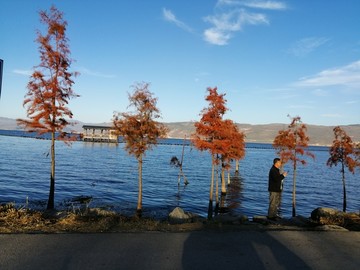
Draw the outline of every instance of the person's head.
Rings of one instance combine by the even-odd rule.
[[[281,160],[279,158],[275,158],[273,161],[273,165],[278,168],[281,166]]]

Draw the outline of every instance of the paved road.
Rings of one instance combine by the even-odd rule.
[[[325,232],[303,231],[242,231],[238,232],[202,232],[168,233],[156,232],[134,233],[73,234],[0,234],[0,270],[15,269],[104,269],[267,269],[360,269],[360,232]]]

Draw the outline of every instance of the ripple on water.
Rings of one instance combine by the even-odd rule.
[[[138,171],[137,162],[133,157],[129,157],[123,148],[123,144],[99,144],[76,142],[69,147],[61,143],[56,143],[56,203],[60,206],[75,197],[82,196],[93,197],[90,205],[110,208],[125,213],[133,213],[136,209],[138,189]],[[197,151],[189,146],[185,147],[184,165],[183,170],[190,184],[185,187],[182,179],[178,187],[178,169],[170,166],[170,159],[174,156],[181,157],[182,145],[160,145],[146,154],[143,166],[143,211],[158,217],[177,206],[206,217],[208,207],[211,172],[211,159],[208,154]],[[0,202],[15,202],[23,205],[27,199],[35,206],[45,207],[48,195],[50,172],[49,141],[24,138],[0,136],[0,145],[2,160],[0,164]],[[266,215],[268,203],[267,178],[275,153],[270,147],[266,149],[246,148],[246,158],[240,162],[240,172],[238,176],[231,172],[232,180],[223,205],[232,212],[245,214],[249,216],[258,215]],[[328,152],[316,147],[311,149],[316,156],[315,161],[309,160],[307,166],[299,166],[296,181],[296,213],[308,217],[313,209],[320,206],[342,209],[342,184],[339,169],[326,167]],[[348,211],[359,211],[360,207],[359,193],[360,187],[359,175],[346,173]],[[285,170],[289,172],[285,182],[281,208],[283,216],[292,216],[292,195],[293,175],[290,165],[285,165]]]

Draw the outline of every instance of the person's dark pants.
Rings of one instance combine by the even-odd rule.
[[[268,218],[274,218],[278,216],[278,209],[280,204],[281,198],[281,192],[269,192],[269,203],[268,214]]]

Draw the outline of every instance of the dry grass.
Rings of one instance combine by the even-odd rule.
[[[182,229],[176,226],[171,226],[166,222],[162,222],[154,219],[148,218],[129,217],[123,216],[114,212],[95,208],[76,213],[64,211],[60,212],[41,212],[23,208],[19,209],[10,204],[0,206],[0,233],[47,233],[76,232],[84,233],[111,232],[128,232],[151,231],[167,231],[176,230],[181,231]]]
[[[324,225],[337,225],[345,228],[352,231],[360,231],[360,214],[354,213],[344,213],[340,212],[340,214],[321,217],[319,221],[319,224]]]
[[[233,224],[214,222],[200,220],[190,223],[170,225],[167,221],[161,221],[149,218],[126,217],[114,212],[102,210],[96,208],[77,213],[71,212],[41,212],[23,208],[19,209],[10,204],[0,206],[0,233],[87,233],[110,232],[130,232],[153,231],[176,232],[203,230],[231,231],[238,230],[263,230],[267,228],[260,224],[243,224],[239,223]],[[320,224],[339,225],[353,231],[360,231],[360,216],[357,214],[345,214],[340,218],[335,218],[326,220],[322,220]]]

